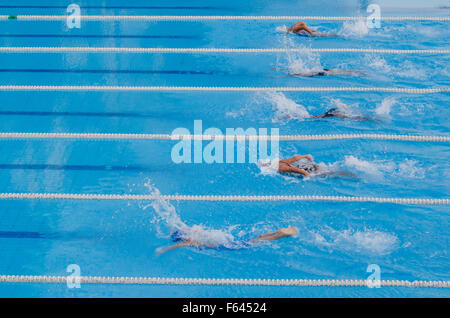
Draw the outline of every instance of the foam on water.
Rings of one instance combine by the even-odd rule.
[[[398,166],[398,174],[405,177],[421,179],[425,178],[425,169],[422,169],[424,168],[418,166],[418,162],[415,160],[405,159],[405,161],[400,163]]]
[[[412,78],[422,80],[428,79],[428,73],[424,66],[412,63],[411,61],[404,61],[397,67],[389,65],[385,59],[381,55],[367,54],[364,58],[363,62],[370,68],[376,71],[375,74],[383,74],[381,75],[376,75],[372,74],[372,76],[375,76],[386,79],[386,75],[389,78],[394,78],[398,77],[407,78]]]
[[[413,78],[417,79],[424,80],[428,78],[428,75],[426,71],[418,65],[414,64],[413,63],[409,61],[405,61],[397,68],[395,68],[395,72],[398,76],[406,78]]]
[[[345,157],[345,166],[346,166],[355,170],[377,178],[382,178],[383,176],[382,171],[381,173],[379,165],[375,164],[375,163],[359,159],[351,155]]]
[[[389,176],[393,177],[421,179],[425,177],[426,172],[424,168],[420,166],[418,161],[411,159],[406,159],[400,163],[396,163],[390,160],[381,160],[369,161],[358,158],[352,155],[345,156],[344,165],[349,168],[365,175],[371,179],[379,180],[384,179],[385,176]]]
[[[367,255],[384,255],[389,254],[399,246],[399,239],[393,234],[370,229],[360,230],[353,230],[351,229],[338,231],[328,227],[318,233],[313,231],[313,236],[316,244],[325,247],[335,250],[340,250],[354,253],[354,252]]]
[[[370,67],[381,73],[385,74],[388,73],[390,74],[392,72],[392,68],[388,64],[386,60],[380,55],[376,55],[366,54],[364,58],[366,64]]]

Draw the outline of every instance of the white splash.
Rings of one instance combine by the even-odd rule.
[[[311,233],[314,244],[335,250],[340,250],[367,255],[385,255],[390,253],[399,247],[399,240],[395,235],[375,230],[366,230],[362,231],[349,229],[349,230],[338,231],[328,227],[320,231],[322,233],[312,232]]]
[[[276,31],[280,33],[288,33],[288,27],[285,25],[281,25],[283,26],[278,26],[276,27]]]
[[[178,215],[174,206],[169,202],[163,199],[158,189],[157,189],[148,184],[151,193],[155,198],[151,205],[157,214],[158,217],[156,221],[157,225],[161,225],[168,228],[168,234],[164,235],[165,237],[169,237],[172,232],[179,231],[179,237],[183,240],[190,240],[205,246],[217,246],[234,247],[238,245],[238,243],[234,242],[234,238],[232,234],[224,231],[211,229],[206,229],[200,225],[187,226]],[[161,235],[161,230],[157,232]],[[145,209],[149,206],[143,208]]]
[[[274,110],[276,111],[274,121],[290,120],[292,119],[301,121],[305,119],[310,117],[310,115],[304,106],[299,104],[288,98],[284,94],[280,92],[268,92],[263,95],[266,100],[273,105]]]
[[[375,112],[375,114],[381,117],[389,117],[392,107],[396,102],[396,99],[393,97],[386,97],[388,98],[384,98],[380,105],[376,107]]]
[[[367,54],[364,58],[366,65],[375,70],[378,74],[383,75],[380,77],[385,77],[392,78],[396,77],[411,78],[425,80],[429,77],[427,72],[423,65],[414,64],[410,61],[405,61],[398,65],[397,67],[389,65],[385,59],[379,55]]]
[[[419,163],[415,160],[406,159],[406,160],[398,165],[397,174],[403,177],[421,179],[425,178],[425,169],[419,166]]]
[[[393,251],[398,245],[398,238],[394,235],[387,233],[374,230],[359,231],[345,230],[337,233],[336,237],[334,239],[334,244],[346,250],[354,251],[365,254],[386,255]]]
[[[408,78],[413,78],[417,79],[426,80],[428,77],[427,73],[424,69],[419,66],[414,64],[410,61],[405,61],[399,66],[401,67],[396,68],[396,74],[401,77]]]
[[[278,173],[279,167],[279,159],[272,159],[274,160],[266,159],[260,159],[257,163],[257,165],[260,170],[262,175],[275,175]]]
[[[366,64],[370,67],[384,74],[390,74],[392,73],[392,69],[384,58],[379,55],[373,55],[367,54],[369,55],[365,55],[364,59]]]
[[[310,49],[304,46],[300,46],[292,41],[292,39],[287,38],[283,38],[283,42],[282,45],[286,48],[292,48],[301,49],[298,51],[290,51],[285,54],[286,60],[278,64],[282,70],[286,70],[290,75],[297,74],[313,74],[320,71],[324,71],[320,61],[320,55],[311,51]]]
[[[349,105],[343,102],[342,100],[338,99],[331,99],[330,102],[331,105],[339,110],[339,112],[350,118],[354,117],[358,117],[362,116],[358,109],[358,104],[355,104]]]
[[[411,159],[406,159],[398,164],[390,160],[384,160],[368,161],[354,157],[351,155],[345,157],[344,164],[347,167],[358,171],[359,172],[364,174],[370,178],[380,180],[386,176],[410,179],[423,179],[426,174],[426,170],[420,166],[418,161]]]
[[[349,37],[362,37],[368,34],[369,30],[367,26],[366,21],[365,19],[357,19],[359,20],[349,21],[345,21],[341,29],[338,33],[340,36]]]
[[[372,162],[367,161],[359,159],[351,155],[345,157],[345,161],[344,163],[346,166],[356,170],[359,172],[361,172],[377,178],[382,178],[383,174],[380,170],[378,165]]]

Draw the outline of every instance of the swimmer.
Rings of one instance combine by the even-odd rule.
[[[298,155],[291,158],[279,160],[278,167],[278,171],[284,173],[295,173],[303,175],[307,177],[311,177],[311,173],[318,172],[320,166],[313,162],[315,161],[311,155]],[[302,159],[307,159],[307,161],[298,166],[293,163]]]
[[[324,169],[319,166],[319,164],[315,163],[313,157],[310,155],[298,155],[291,158],[279,160],[278,165],[278,171],[282,173],[291,173],[298,174],[302,175],[306,177],[312,177],[312,175],[334,175],[350,177],[354,178],[357,176],[351,172],[343,171],[333,171]],[[293,164],[298,161],[301,161],[295,165]],[[307,160],[301,160],[305,158]]]
[[[322,76],[343,75],[364,75],[366,74],[362,71],[356,70],[349,70],[333,69],[323,68],[322,70],[318,71],[309,71],[297,73],[291,73],[287,72],[287,76],[294,77],[311,77]],[[274,67],[272,67],[273,70],[282,71],[284,71],[282,69]]]
[[[368,118],[363,116],[357,115],[355,116],[347,115],[339,110],[338,108],[332,108],[326,112],[325,113],[320,115],[311,116],[308,118],[329,118],[336,117],[344,119],[351,119],[355,120],[366,121],[370,119]]]
[[[241,246],[249,246],[249,242],[251,244],[256,243],[262,241],[268,241],[277,240],[286,237],[294,236],[298,233],[298,229],[295,227],[289,227],[287,228],[281,228],[275,232],[271,232],[260,235],[254,239],[247,242],[242,242]],[[162,254],[180,247],[190,246],[199,248],[203,247],[214,248],[220,247],[220,246],[209,244],[205,244],[198,241],[193,240],[189,239],[182,239],[180,231],[174,231],[171,236],[174,241],[181,241],[181,242],[171,246],[167,248],[159,254]]]
[[[305,34],[310,36],[319,37],[334,37],[338,36],[335,34],[325,34],[321,33],[312,30],[303,22],[300,21],[295,24],[289,28],[288,27],[287,32],[292,32],[292,33],[301,35]]]

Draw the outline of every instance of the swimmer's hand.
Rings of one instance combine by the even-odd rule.
[[[289,162],[287,163],[292,163],[302,159],[306,159],[312,161],[315,159],[310,155],[309,154],[307,155],[298,155],[289,159],[285,159],[283,160]]]
[[[303,175],[310,178],[312,177],[311,174],[306,171],[305,171],[302,169],[304,171]]]

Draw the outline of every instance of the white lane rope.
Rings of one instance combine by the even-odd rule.
[[[85,21],[194,21],[217,20],[257,20],[261,21],[286,20],[311,20],[334,21],[364,20],[368,17],[354,16],[186,16],[141,15],[83,15],[79,17]],[[0,15],[0,20],[27,21],[66,21],[67,17],[66,15]],[[450,17],[440,17],[420,16],[416,17],[410,16],[381,16],[380,19],[386,21],[450,21]]]
[[[432,88],[408,88],[386,87],[247,87],[243,86],[239,87],[199,86],[103,86],[83,85],[79,86],[75,85],[0,85],[0,91],[225,91],[229,92],[256,91],[279,91],[286,92],[290,91],[305,92],[336,92],[340,91],[357,92],[390,92],[414,94],[428,94],[435,93],[450,92],[450,87]]]
[[[374,53],[397,54],[449,54],[450,50],[444,49],[412,50],[380,49],[348,48],[140,48],[118,47],[0,47],[0,53],[66,53],[70,52],[75,53],[139,53],[143,54],[156,53],[172,53],[181,54],[185,53],[189,54],[196,53],[278,53],[301,52],[334,53]]]
[[[358,139],[388,140],[405,141],[430,142],[450,142],[450,136],[430,136],[408,135],[380,134],[333,134],[311,135],[219,135],[188,135],[166,134],[131,134],[109,133],[32,133],[10,132],[0,132],[0,139],[70,139],[93,140],[207,140],[241,140],[275,140],[284,141],[335,140]]]
[[[0,193],[0,200],[10,199],[29,200],[98,200],[131,200],[150,201],[159,198],[171,201],[201,201],[222,202],[229,201],[241,202],[246,201],[250,202],[267,201],[311,201],[344,202],[365,202],[388,203],[402,204],[421,205],[446,205],[450,204],[450,199],[418,198],[391,198],[369,197],[330,196],[312,195],[161,195],[157,196],[153,195],[115,194],[88,194],[54,193]]]
[[[361,287],[372,286],[375,282],[379,282],[381,287],[445,288],[450,288],[450,281],[439,281],[423,280],[419,281],[395,280],[382,280],[376,281],[345,279],[253,279],[231,278],[172,278],[150,277],[119,277],[97,276],[81,276],[75,277],[71,276],[21,275],[0,275],[0,283],[57,283],[64,284],[75,280],[81,284],[113,284],[156,285],[209,285],[207,286],[232,285],[263,286],[287,286],[310,287],[326,286],[329,287]]]

